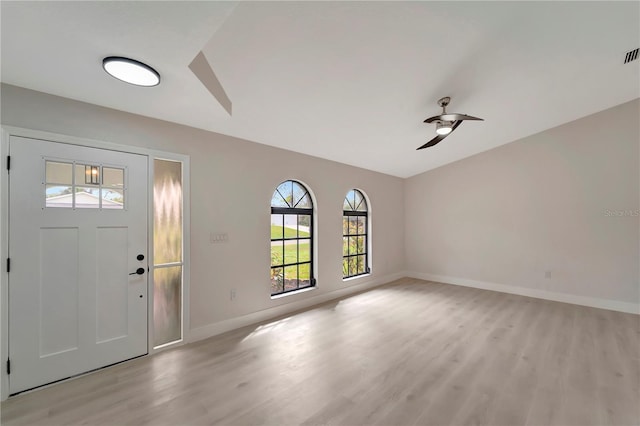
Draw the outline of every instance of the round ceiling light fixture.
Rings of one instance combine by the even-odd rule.
[[[129,58],[121,57],[111,56],[103,59],[103,68],[107,73],[117,79],[134,85],[148,87],[157,86],[160,82],[160,75],[155,69],[141,62]]]
[[[448,135],[452,130],[452,122],[444,121],[440,121],[436,122],[436,133],[439,135]]]

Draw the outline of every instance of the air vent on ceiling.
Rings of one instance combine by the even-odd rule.
[[[625,64],[635,60],[638,59],[639,49],[640,48],[637,48],[633,50],[626,53],[624,63]]]

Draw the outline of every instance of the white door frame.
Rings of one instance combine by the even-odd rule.
[[[9,245],[8,233],[9,229],[9,190],[7,168],[7,157],[9,150],[9,140],[12,135],[55,142],[136,154],[146,155],[151,160],[156,158],[183,162],[183,249],[182,340],[175,345],[181,345],[188,341],[189,324],[190,242],[190,157],[186,155],[108,142],[10,126],[1,126],[0,151],[1,166],[0,175],[0,335],[0,400],[6,400],[9,395],[9,376],[6,370],[6,362],[9,352],[8,277],[6,267]],[[154,161],[149,161],[148,178],[148,240],[149,266],[154,266],[153,245],[153,191]],[[149,274],[148,283],[148,356],[161,351],[166,347],[154,349],[153,311],[153,274]]]

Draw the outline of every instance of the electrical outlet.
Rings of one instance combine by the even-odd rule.
[[[230,292],[230,300],[232,300],[232,301],[236,299],[236,289],[231,289]]]

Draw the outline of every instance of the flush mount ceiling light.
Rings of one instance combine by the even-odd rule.
[[[103,59],[103,67],[106,72],[115,78],[128,83],[139,86],[150,87],[158,85],[160,81],[160,75],[155,69],[141,62],[128,58],[111,56]]]

